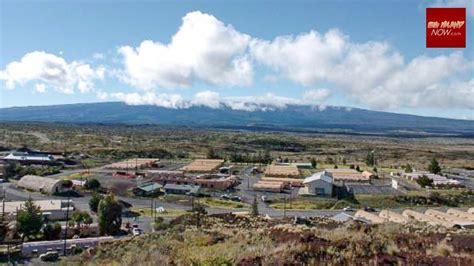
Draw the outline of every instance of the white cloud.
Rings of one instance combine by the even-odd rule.
[[[466,9],[466,16],[469,17],[474,18],[474,0],[437,0],[430,6],[435,7],[465,7]]]
[[[232,86],[252,84],[253,72],[252,65],[245,53],[251,37],[235,30],[232,26],[224,24],[213,16],[196,11],[186,14],[183,18],[182,25],[169,44],[164,44],[148,40],[144,41],[136,48],[125,46],[118,49],[119,53],[124,57],[125,73],[124,80],[133,86],[147,90],[157,87],[164,87],[169,88],[190,86],[194,81],[202,81],[210,84]]]
[[[184,100],[181,95],[177,94],[166,94],[164,93],[156,95],[154,92],[146,92],[145,94],[131,93],[124,93],[120,92],[118,93],[112,93],[111,96],[124,102],[129,105],[152,105],[169,108],[185,108],[189,107],[189,103]]]
[[[311,90],[308,90],[304,92],[303,99],[306,102],[311,103],[313,104],[322,102],[328,98],[330,94],[330,91],[327,89],[315,89]]]
[[[41,93],[45,93],[46,91],[46,86],[43,84],[36,84],[35,87],[35,91]]]
[[[108,93],[103,91],[97,91],[96,94],[97,98],[102,99],[100,100],[104,100],[108,98]]]
[[[318,84],[330,84],[348,98],[373,108],[382,109],[395,109],[401,107],[412,107],[436,105],[440,107],[447,107],[453,104],[461,108],[473,108],[472,104],[461,97],[467,93],[463,86],[453,86],[453,82],[468,84],[462,77],[466,70],[473,70],[473,62],[468,60],[459,52],[433,57],[419,56],[406,63],[404,57],[385,42],[376,42],[356,43],[352,41],[337,30],[331,30],[324,34],[313,31],[295,37],[291,36],[277,37],[273,41],[255,40],[251,43],[251,52],[256,61],[271,68],[278,74],[305,87],[318,86]],[[443,88],[450,88],[450,93],[457,96],[446,97],[439,91]]]
[[[102,66],[94,70],[90,65],[75,61],[68,63],[61,57],[41,51],[35,51],[24,55],[20,61],[15,61],[8,64],[4,70],[0,71],[0,80],[4,80],[8,89],[13,89],[18,85],[24,85],[29,82],[41,82],[43,85],[57,89],[61,92],[69,94],[73,93],[76,89],[82,92],[86,92],[92,89],[94,80],[103,79],[105,70]]]
[[[212,91],[206,90],[208,91],[203,91],[196,93],[193,101],[191,102],[195,105],[200,105],[205,106],[216,109],[221,107],[221,105],[219,93]]]

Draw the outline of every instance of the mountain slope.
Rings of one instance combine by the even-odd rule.
[[[405,131],[443,134],[445,133],[469,136],[474,135],[474,121],[449,119],[380,112],[354,108],[350,109],[342,107],[329,107],[322,111],[309,106],[288,106],[287,108],[268,111],[239,111],[228,108],[215,109],[195,106],[187,109],[172,109],[148,105],[132,106],[117,102],[109,102],[105,103],[75,104],[64,105],[0,108],[0,121],[31,121],[54,122],[95,123],[155,124],[172,125],[182,125],[198,127],[219,127],[228,128],[267,129],[325,131],[329,130],[367,132],[401,132]]]

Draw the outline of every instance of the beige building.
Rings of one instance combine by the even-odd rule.
[[[65,220],[68,209],[69,209],[69,218],[74,210],[74,206],[72,201],[68,201],[58,200],[38,200],[33,202],[37,206],[39,207],[42,213],[47,219],[52,220]],[[25,205],[25,201],[14,201],[10,202],[4,202],[5,216],[12,218],[16,213],[19,210]],[[3,209],[3,205],[0,209],[0,213]]]
[[[190,172],[203,173],[217,171],[222,164],[224,163],[224,159],[197,159],[185,166],[180,169],[181,170],[186,172]]]
[[[300,174],[298,169],[297,166],[293,165],[278,165],[270,164],[272,165],[267,165],[265,171],[265,176],[272,177],[298,177]]]
[[[26,189],[31,191],[35,191],[40,192],[46,194],[54,194],[64,192],[71,190],[71,186],[68,185],[65,180],[51,178],[32,175],[26,175],[19,180],[17,184],[18,187]]]

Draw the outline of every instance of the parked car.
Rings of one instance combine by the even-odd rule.
[[[261,198],[262,203],[263,202],[267,202],[267,200],[268,200],[266,196],[262,195]]]
[[[230,198],[231,197],[227,194],[224,194],[220,196],[221,198],[225,200],[229,200]]]
[[[356,211],[355,210],[355,209],[348,206],[348,207],[343,208],[343,211],[352,212]]]
[[[229,198],[231,199],[229,200],[240,202],[242,201],[242,198],[239,196],[233,196]]]
[[[138,228],[134,228],[132,231],[133,236],[138,236],[142,234],[143,232],[142,230]]]
[[[51,262],[56,261],[59,257],[59,253],[56,251],[49,251],[39,256],[40,260],[42,261],[46,261]]]
[[[375,208],[369,207],[365,207],[364,210],[368,212],[376,212],[377,210]]]

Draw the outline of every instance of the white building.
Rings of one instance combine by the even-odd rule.
[[[311,176],[304,179],[303,183],[304,187],[300,189],[299,194],[304,195],[304,194],[311,195],[315,195],[332,196],[333,186],[333,178],[326,171],[322,171],[314,174]]]
[[[68,201],[62,200],[36,200],[38,201],[33,201],[34,205],[38,206],[42,212],[43,216],[47,217],[48,220],[65,220],[67,212],[69,211],[69,218],[73,214],[74,208],[72,201]],[[4,214],[8,217],[13,218],[17,211],[24,207],[26,201],[12,201],[10,202],[0,202],[1,206],[0,207],[0,214],[4,208]]]

